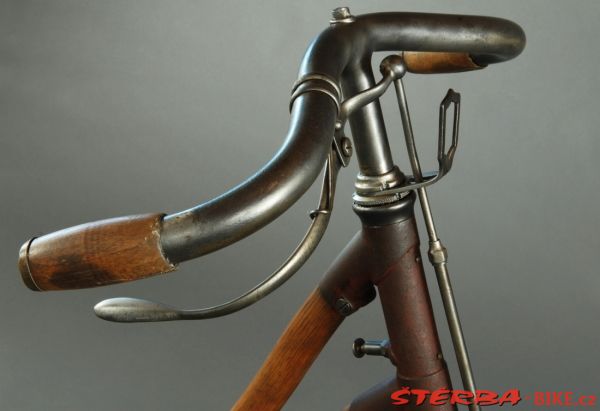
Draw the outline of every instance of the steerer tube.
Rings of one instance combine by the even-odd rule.
[[[272,160],[252,177],[219,197],[190,209],[166,216],[153,227],[152,232],[158,239],[141,259],[130,256],[130,248],[140,250],[149,237],[124,226],[120,233],[127,238],[128,248],[110,247],[106,244],[107,225],[94,223],[52,234],[54,240],[71,241],[84,246],[70,250],[45,247],[48,237],[44,236],[28,242],[20,254],[19,266],[26,284],[37,290],[80,288],[133,280],[172,270],[179,263],[225,247],[253,233],[275,219],[296,202],[315,180],[321,170],[330,147],[337,117],[336,103],[325,94],[312,92],[299,96],[293,106],[290,127],[284,144]],[[519,26],[507,20],[488,17],[414,13],[380,13],[358,16],[351,23],[335,24],[322,32],[310,45],[301,65],[300,76],[319,74],[339,84],[357,77],[350,73],[376,51],[414,51],[467,53],[471,62],[479,67],[511,59],[521,52],[525,44],[525,35]],[[357,141],[357,155],[362,174],[381,173],[392,164],[367,151],[374,149],[372,144]],[[368,121],[378,109],[376,101],[351,115],[350,122]],[[141,260],[159,255],[164,261],[151,269]],[[95,261],[104,261],[100,266],[79,264],[87,259],[89,251],[96,254]],[[43,283],[42,278],[51,278],[52,287]],[[108,265],[107,260],[119,261],[118,265]],[[331,86],[330,93],[337,93]]]

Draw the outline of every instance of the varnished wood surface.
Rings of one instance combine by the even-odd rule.
[[[159,230],[163,214],[147,214],[105,220],[84,224],[32,239],[23,245],[19,257],[19,267],[24,281],[28,287],[36,291],[73,289],[93,287],[135,280],[176,269],[163,256],[159,242]]]
[[[276,411],[282,408],[334,332],[342,321],[343,317],[327,304],[318,290],[313,291],[288,326],[248,387],[233,407],[233,411]]]
[[[433,52],[404,52],[402,55],[408,71],[413,73],[426,74],[446,73],[459,72],[481,69],[483,67],[476,64],[467,53]]]

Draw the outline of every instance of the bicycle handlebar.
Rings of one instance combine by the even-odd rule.
[[[118,218],[77,226],[30,240],[23,245],[19,258],[19,268],[26,284],[33,290],[55,290],[91,287],[138,279],[173,270],[179,262],[198,257],[231,244],[255,232],[279,216],[300,198],[320,173],[330,149],[338,113],[336,102],[327,94],[307,92],[297,97],[292,107],[290,127],[284,144],[269,163],[246,181],[217,198],[181,212],[164,216],[159,214]],[[419,73],[434,73],[477,69],[513,58],[525,47],[525,34],[519,26],[507,20],[489,17],[415,13],[380,13],[357,16],[352,22],[335,24],[323,31],[310,45],[301,64],[299,77],[315,74],[331,79],[336,85],[344,81],[344,73],[351,70],[377,51],[406,51],[408,70]],[[320,86],[335,96],[338,89],[321,81]]]

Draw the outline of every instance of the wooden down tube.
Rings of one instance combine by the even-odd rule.
[[[341,323],[344,317],[331,307],[321,295],[319,289],[315,289],[309,296],[292,320],[254,378],[233,407],[232,411],[277,411],[283,407],[327,342]]]

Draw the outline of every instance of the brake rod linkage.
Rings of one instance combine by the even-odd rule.
[[[426,186],[434,183],[443,177],[451,168],[458,141],[460,106],[460,94],[450,89],[440,104],[438,144],[438,156],[439,170],[435,177],[427,181],[424,180],[416,148],[407,101],[401,75],[394,82],[408,154],[413,174],[414,183],[408,185],[404,188],[411,188],[417,191],[429,239],[429,248],[428,253],[429,259],[434,268],[452,340],[463,385],[466,390],[475,393],[476,388],[466,345],[447,267],[447,250],[441,242],[437,234],[429,202]],[[452,103],[454,107],[454,115],[452,127],[452,143],[449,150],[445,153],[446,127],[446,112]],[[470,411],[480,411],[479,405],[474,402],[468,406]],[[393,64],[405,67],[402,58],[394,59]]]
[[[312,221],[305,235],[293,252],[282,265],[263,281],[240,296],[225,303],[206,308],[187,310],[178,309],[161,303],[135,298],[124,297],[107,299],[97,304],[94,308],[96,315],[102,319],[115,322],[149,322],[206,319],[224,316],[241,310],[257,302],[278,288],[295,274],[313,253],[323,236],[329,222],[332,209],[337,177],[340,168],[347,166],[352,153],[349,140],[343,136],[343,125],[347,117],[345,117],[335,131],[330,152],[327,158],[318,208],[308,213]],[[290,105],[290,111],[295,100],[302,94],[315,91],[326,94],[334,100],[340,116],[342,106],[339,102],[340,91],[338,86],[330,79],[322,75],[308,75],[301,78],[293,87]],[[357,108],[373,100],[365,100],[359,102],[353,101],[353,107]],[[335,94],[318,84],[323,82],[331,86],[336,92]],[[389,78],[386,86],[380,94],[387,88],[393,79]]]
[[[310,216],[312,221],[305,235],[297,247],[282,265],[263,281],[242,295],[228,302],[218,305],[201,309],[185,310],[178,309],[164,304],[141,299],[125,297],[107,299],[97,304],[94,308],[96,315],[105,320],[117,322],[149,322],[206,319],[225,316],[241,310],[257,302],[278,288],[297,272],[313,253],[322,238],[330,219],[337,176],[341,164],[337,158],[337,153],[333,147],[327,160],[322,186],[318,209],[311,211]]]
[[[151,322],[216,318],[237,312],[257,302],[278,288],[296,273],[313,253],[324,234],[327,227],[332,209],[337,175],[340,168],[347,166],[352,152],[343,146],[349,147],[350,142],[343,134],[344,126],[350,114],[380,97],[394,81],[402,77],[405,72],[403,66],[386,62],[399,56],[391,56],[382,63],[383,78],[378,84],[349,98],[342,103],[339,102],[340,90],[337,84],[328,77],[317,74],[309,74],[300,78],[293,87],[290,105],[290,112],[296,98],[305,93],[316,92],[326,94],[335,102],[338,113],[331,149],[326,164],[318,209],[309,212],[312,221],[303,239],[284,263],[263,281],[239,297],[222,304],[200,309],[182,310],[161,303],[135,298],[124,297],[107,299],[97,304],[94,308],[96,315],[105,320],[117,322]]]
[[[263,281],[239,297],[222,304],[201,309],[185,310],[179,309],[160,303],[142,299],[125,297],[113,298],[102,301],[94,307],[96,315],[105,320],[117,322],[150,322],[215,318],[231,314],[254,304],[278,288],[295,274],[313,253],[322,238],[327,227],[332,209],[337,175],[340,168],[347,166],[352,153],[349,139],[343,136],[344,125],[351,114],[358,109],[372,102],[383,94],[393,82],[401,78],[406,72],[404,66],[392,63],[400,56],[391,55],[382,62],[383,78],[378,84],[351,97],[341,103],[339,101],[341,94],[340,89],[334,81],[326,76],[318,74],[309,74],[300,78],[293,87],[290,105],[290,111],[296,99],[304,93],[315,92],[326,94],[335,102],[338,114],[331,149],[327,159],[318,209],[309,212],[312,221],[303,239],[284,263]],[[441,170],[433,180],[437,181],[444,174]],[[405,190],[412,190],[411,186]]]

